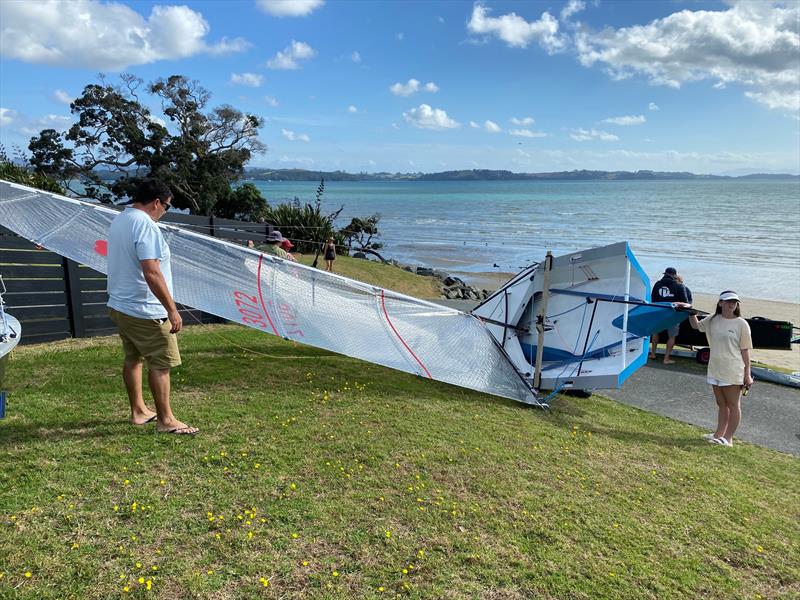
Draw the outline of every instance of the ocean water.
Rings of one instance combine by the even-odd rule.
[[[711,293],[732,288],[743,296],[800,303],[800,181],[746,181],[572,182],[480,181],[476,182],[326,182],[322,208],[329,212],[345,206],[335,225],[343,228],[353,216],[381,215],[379,229],[384,247],[381,254],[407,264],[432,266],[452,273],[513,272],[543,258],[548,249],[556,255],[627,240],[652,282],[669,266],[674,266],[693,291]],[[303,202],[313,202],[318,182],[285,182],[251,181],[272,204],[298,198]]]

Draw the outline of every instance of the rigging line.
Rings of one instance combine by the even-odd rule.
[[[385,297],[384,290],[381,290],[381,304],[386,319],[392,330],[403,345],[424,371],[428,378],[433,379],[429,371],[428,370],[418,357],[408,345],[399,333],[391,321],[388,314],[385,303]]]
[[[285,360],[288,356],[270,354],[251,349],[241,345],[227,338],[212,328],[214,324],[204,323],[193,313],[201,311],[187,310],[188,314],[202,327],[209,333],[226,342],[230,345],[248,353],[275,359]],[[292,342],[296,347],[298,343],[293,340],[286,340]],[[318,358],[318,356],[312,356],[314,359]],[[301,357],[294,357],[295,359]],[[232,321],[230,324],[234,324]]]

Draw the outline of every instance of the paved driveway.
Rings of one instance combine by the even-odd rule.
[[[652,362],[640,369],[620,389],[597,391],[602,395],[623,403],[712,430],[716,427],[716,406],[710,386],[706,383],[705,368],[683,359],[675,365],[667,366],[657,362]],[[742,423],[734,436],[756,444],[800,456],[800,389],[763,382],[756,381],[747,397],[742,398]]]

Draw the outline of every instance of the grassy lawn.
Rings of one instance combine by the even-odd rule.
[[[0,424],[0,598],[387,598],[797,598],[800,592],[800,464],[795,458],[742,442],[730,449],[703,443],[696,428],[599,398],[559,398],[549,413],[291,343],[233,325],[192,326],[180,334],[184,364],[173,373],[173,405],[179,417],[202,429],[196,438],[154,434],[154,426],[129,426],[120,372],[122,353],[115,337],[17,348],[9,367],[10,413]]]
[[[385,265],[379,262],[371,260],[356,259],[345,256],[337,256],[334,265],[335,273],[350,278],[370,283],[374,285],[423,299],[441,298],[440,288],[441,284],[438,279],[431,277],[421,277],[392,265]],[[298,256],[299,261],[307,265],[311,265],[314,258],[313,254]],[[321,255],[317,265],[324,270],[325,264],[324,257]]]

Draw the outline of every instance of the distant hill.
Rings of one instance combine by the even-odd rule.
[[[360,173],[354,174],[341,171],[328,172],[299,169],[281,169],[247,168],[245,174],[247,178],[257,180],[292,181],[318,181],[322,178],[329,181],[507,181],[515,180],[544,181],[614,181],[637,180],[751,180],[755,179],[782,180],[800,180],[800,176],[788,174],[752,174],[740,176],[726,176],[702,174],[696,174],[688,172],[663,172],[646,170],[634,171],[605,171],[581,170],[535,173],[516,173],[505,170],[494,170],[480,169],[448,171],[433,173]]]

